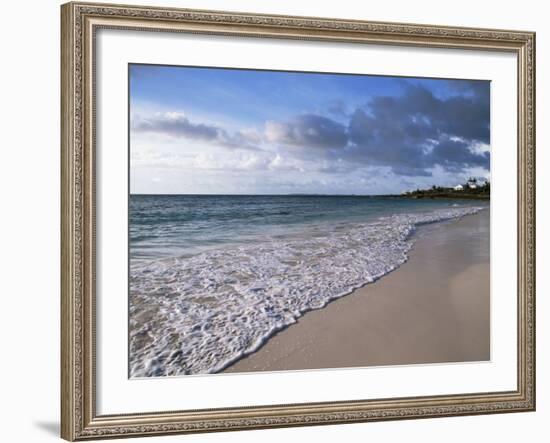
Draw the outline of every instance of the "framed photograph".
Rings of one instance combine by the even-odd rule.
[[[62,305],[62,438],[73,440],[525,411],[535,410],[535,34],[528,32],[83,3],[62,5]]]

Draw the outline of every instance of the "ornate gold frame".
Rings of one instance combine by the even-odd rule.
[[[88,439],[326,424],[535,410],[535,34],[531,32],[494,30],[297,17],[101,4],[69,3],[61,6],[62,143],[61,212],[62,262],[61,327],[61,436],[70,441]],[[507,51],[517,55],[518,65],[518,370],[517,391],[504,392],[305,404],[98,416],[95,407],[95,313],[94,306],[95,290],[94,89],[94,34],[100,28],[178,32],[401,45]]]

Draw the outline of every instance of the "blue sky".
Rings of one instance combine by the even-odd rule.
[[[452,185],[463,182],[470,176],[489,177],[489,82],[481,81],[430,79],[357,75],[157,66],[151,65],[130,65],[130,135],[131,193],[255,194],[318,193],[335,194],[384,194],[433,185]]]

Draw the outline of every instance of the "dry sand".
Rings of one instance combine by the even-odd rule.
[[[294,324],[278,333],[256,352],[228,367],[224,372],[238,372],[353,367],[380,365],[481,361],[490,360],[489,219],[489,209],[475,215],[467,216],[460,220],[422,227],[416,234],[416,242],[407,262],[398,269],[377,281],[332,302],[324,308],[307,313]]]

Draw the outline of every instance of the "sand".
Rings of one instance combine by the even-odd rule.
[[[267,371],[451,362],[484,361],[490,360],[489,216],[489,210],[485,209],[479,213],[454,221],[425,226],[416,232],[414,249],[409,254],[409,260],[397,270],[372,283],[330,303],[324,308],[306,313],[296,323],[274,335],[258,350],[227,368],[225,372]]]

